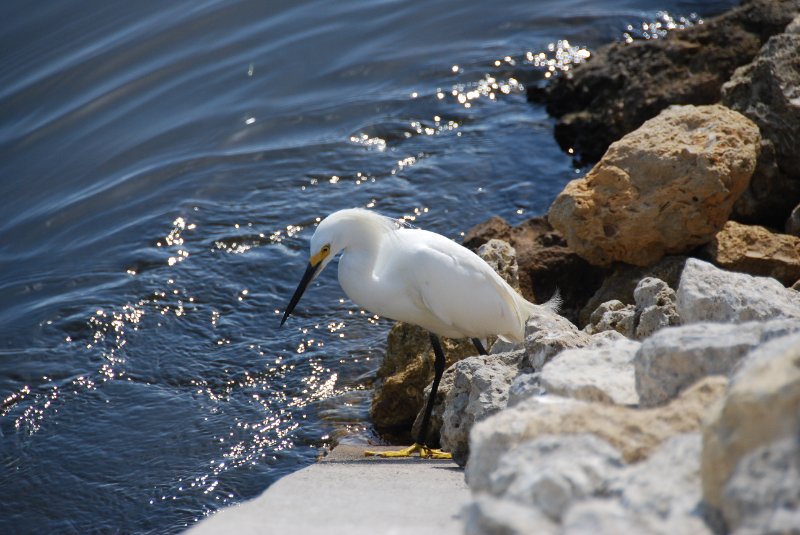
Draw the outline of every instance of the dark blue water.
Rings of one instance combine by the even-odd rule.
[[[376,440],[368,422],[369,380],[383,355],[389,322],[369,315],[345,299],[330,268],[309,291],[286,328],[278,329],[279,315],[301,275],[314,222],[340,207],[367,206],[453,237],[495,213],[513,222],[544,212],[564,183],[580,172],[551,139],[552,120],[525,100],[523,84],[540,83],[547,69],[533,66],[539,53],[555,59],[559,40],[591,49],[655,18],[661,9],[677,17],[718,12],[734,2],[643,1],[347,1],[113,2],[90,0],[34,3],[8,0],[0,4],[0,502],[0,533],[173,533],[225,505],[257,495],[278,478],[311,463],[321,447],[335,440]]]

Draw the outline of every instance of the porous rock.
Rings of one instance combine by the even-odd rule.
[[[475,497],[474,501],[465,508],[465,535],[555,535],[559,533],[558,527],[537,509],[525,506],[514,501],[495,498],[489,495],[482,494]]]
[[[681,273],[686,260],[686,256],[666,256],[654,265],[646,267],[633,266],[625,264],[618,264],[614,269],[603,281],[602,285],[589,300],[579,314],[578,326],[584,328],[589,322],[591,314],[603,303],[616,299],[624,304],[635,304],[634,291],[641,280],[648,277],[663,280],[671,289],[677,289]]]
[[[689,259],[685,264],[677,292],[677,308],[683,324],[707,321],[718,322],[740,322],[781,318],[800,318],[800,293],[786,288],[778,281],[769,277],[756,277],[745,274],[732,272],[720,269],[707,262],[696,259]]]
[[[591,338],[588,334],[581,331],[572,323],[563,317],[544,308],[541,308],[535,312],[526,325],[526,333],[524,345],[526,356],[526,366],[537,372],[552,358],[564,349],[583,347],[591,342]]]
[[[752,62],[737,69],[729,80],[722,88],[722,103],[744,114],[758,125],[762,136],[762,157],[747,189],[734,207],[735,216],[742,221],[754,222],[775,226],[782,225],[789,212],[800,200],[800,103],[800,33],[785,33],[771,37],[762,48]]]
[[[553,521],[560,521],[564,513],[573,502],[606,490],[607,484],[623,465],[620,454],[613,446],[593,435],[550,435],[525,442],[503,454],[496,469],[485,479],[469,478],[470,489],[475,493],[487,493],[495,497],[511,500],[538,509]]]
[[[798,533],[800,529],[800,437],[794,436],[780,440],[754,450],[739,461],[722,494],[721,508],[728,530],[737,535],[758,535],[764,533]]]
[[[661,442],[674,435],[698,430],[708,408],[723,395],[727,381],[724,377],[707,377],[696,384],[671,403],[659,408],[642,410],[613,405],[586,402],[554,396],[540,396],[529,398],[474,425],[470,435],[470,455],[467,471],[467,480],[488,478],[497,468],[500,456],[523,442],[545,435],[556,434],[593,434],[614,446],[628,463],[645,459]]]
[[[608,331],[612,331],[617,332],[629,338],[633,338],[635,330],[635,323],[636,307],[633,305],[626,305],[618,300],[612,300],[602,304],[593,312],[585,329],[586,333],[593,334]]]
[[[774,233],[761,226],[741,224],[730,220],[705,247],[705,251],[712,263],[725,269],[747,273],[752,275],[773,277],[788,286],[800,279],[800,237]]]
[[[633,359],[641,344],[621,336],[612,342],[602,338],[583,348],[564,350],[544,366],[540,375],[540,386],[548,393],[588,401],[622,405],[635,405],[640,401],[635,386]]]
[[[434,357],[428,332],[418,326],[401,322],[397,322],[389,332],[386,355],[378,371],[370,411],[371,418],[376,427],[380,429],[398,432],[409,429],[425,401],[425,387],[432,381],[434,373],[433,367]],[[468,356],[474,355],[478,352],[469,340],[453,340],[441,337],[447,367]]]
[[[800,437],[800,334],[794,333],[771,341],[752,351],[734,376],[722,404],[714,410],[703,432],[702,477],[704,500],[714,507],[721,507],[723,489],[740,461],[758,448],[788,437]]]
[[[800,321],[794,320],[777,319],[768,321],[755,321],[738,324],[698,323],[660,330],[644,342],[633,360],[635,371],[635,383],[641,406],[651,407],[666,403],[701,378],[710,375],[730,375],[742,359],[753,349],[771,340],[800,330]]]
[[[443,449],[452,453],[454,461],[463,466],[466,462],[469,453],[468,444],[469,433],[475,422],[482,420],[506,407],[508,400],[508,392],[513,379],[518,373],[524,357],[524,351],[472,357],[457,362],[453,371],[453,383],[444,400],[444,410],[442,414],[441,441]]]
[[[519,281],[518,266],[515,249],[507,242],[499,239],[491,239],[478,248],[478,255],[498,273],[513,288],[519,292],[520,290]]]
[[[728,80],[736,68],[751,61],[769,37],[781,32],[800,11],[797,0],[744,0],[742,5],[719,16],[706,19],[703,24],[671,33],[664,38],[610,44],[594,51],[588,62],[578,65],[566,75],[555,78],[543,90],[533,85],[529,86],[528,95],[530,100],[546,103],[548,112],[559,118],[555,130],[556,139],[564,150],[571,149],[585,161],[597,161],[613,141],[634,130],[671,104],[710,104],[719,101],[722,84]]]
[[[583,178],[571,181],[557,197],[548,211],[548,219],[565,237],[570,248],[594,265],[604,266],[616,261],[643,266],[653,264],[666,254],[682,253],[707,242],[721,229],[730,214],[733,204],[745,189],[755,166],[760,136],[757,128],[747,117],[722,106],[672,106],[613,144],[598,164]]]
[[[680,325],[680,319],[676,303],[677,298],[674,290],[668,286],[666,282],[656,278],[648,277],[641,280],[634,291],[634,298],[636,302],[636,320],[635,337],[641,340],[647,338],[657,331],[665,327]]]

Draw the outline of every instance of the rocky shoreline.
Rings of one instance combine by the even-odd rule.
[[[475,356],[469,345],[453,342],[433,416],[431,440],[440,442],[465,469],[472,496],[466,519],[467,533],[800,533],[800,84],[800,1],[745,0],[739,8],[661,40],[609,45],[572,73],[530,93],[560,119],[555,136],[586,159],[604,154],[587,175],[568,184],[544,216],[513,227],[496,217],[468,232],[464,244],[475,249],[527,298],[541,303],[558,287],[565,298],[561,316],[544,311],[529,322],[524,344],[495,343],[488,356]],[[386,361],[379,372],[371,414],[377,427],[402,435],[411,431],[432,375],[426,335],[412,326],[398,325],[392,330]],[[655,75],[638,77],[638,68]]]

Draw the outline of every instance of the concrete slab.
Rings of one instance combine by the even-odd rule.
[[[451,461],[418,459],[385,459],[363,456],[364,449],[398,449],[344,445],[336,448],[320,462],[280,479],[256,499],[225,509],[200,522],[188,531],[188,535],[237,534],[279,534],[370,535],[375,534],[454,535],[463,533],[463,521],[460,516],[462,507],[468,503],[470,495],[462,469]]]

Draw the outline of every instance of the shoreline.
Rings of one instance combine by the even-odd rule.
[[[565,132],[595,132],[595,124],[633,96],[599,91],[585,106],[599,111],[587,119],[586,109],[557,110],[556,136],[563,147],[577,145],[579,156],[592,158],[606,142],[595,168],[567,185],[546,214],[513,228],[497,217],[473,228],[463,240],[530,300],[544,301],[556,286],[565,298],[565,317],[543,312],[529,321],[525,344],[496,343],[485,358],[472,355],[469,346],[452,346],[445,353],[459,356],[446,370],[435,405],[431,433],[465,470],[466,484],[456,464],[415,460],[371,460],[356,457],[364,448],[341,445],[316,464],[279,480],[258,498],[220,512],[190,528],[191,533],[262,532],[268,528],[328,532],[345,526],[350,533],[389,532],[384,521],[402,522],[413,502],[404,502],[403,490],[415,491],[425,524],[440,525],[440,533],[528,533],[635,532],[753,533],[770,529],[791,532],[800,524],[800,425],[795,416],[800,407],[800,172],[791,149],[800,147],[800,101],[791,94],[800,72],[800,3],[782,0],[745,0],[741,6],[663,39],[627,45],[609,44],[572,73],[528,94],[532,100],[560,99],[617,76],[625,55],[682,65],[672,54],[680,47],[688,66],[695,57],[692,46],[712,33],[739,36],[754,54],[726,65],[698,94],[681,92],[670,102],[669,92],[702,74],[689,67],[669,85],[647,106],[631,106],[631,118],[621,118],[608,132],[622,132],[614,140],[567,138]],[[393,360],[392,371],[379,372],[371,415],[378,427],[408,433],[419,414],[430,377],[427,335],[412,326],[393,328],[386,359]],[[281,494],[309,494],[313,512],[282,501]],[[423,525],[407,524],[395,532],[427,533]],[[398,409],[397,395],[411,391],[406,405]],[[768,88],[774,96],[765,110],[764,93]],[[772,31],[788,17],[785,33]]]

